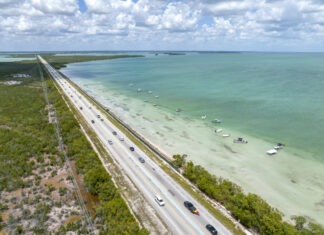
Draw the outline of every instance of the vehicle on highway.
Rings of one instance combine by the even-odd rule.
[[[117,135],[117,132],[116,131],[112,131],[113,136],[114,135]]]
[[[111,145],[114,143],[110,140],[108,140],[108,143]]]
[[[133,147],[129,147],[130,150],[133,151],[136,149]]]
[[[145,159],[142,157],[140,157],[138,158],[141,163],[145,163]]]
[[[214,226],[213,226],[209,224],[208,225],[207,223],[206,228],[211,234],[215,235],[219,234],[218,233]]]
[[[163,200],[160,196],[156,194],[155,197],[155,201],[159,204],[157,205],[164,206],[165,204]]]
[[[124,141],[124,139],[121,135],[119,138],[120,141]]]
[[[84,109],[82,108],[84,107],[80,106],[80,110]]]
[[[97,117],[100,118],[100,115],[98,113]]]
[[[188,210],[197,215],[199,215],[199,212],[198,211],[191,202],[187,201],[186,202],[185,200],[184,205]]]
[[[93,120],[90,121],[93,123],[95,123],[95,121]]]

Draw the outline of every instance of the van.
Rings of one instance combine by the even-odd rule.
[[[159,205],[160,206],[164,206],[165,204],[163,200],[160,196],[156,194],[155,196],[155,200]]]

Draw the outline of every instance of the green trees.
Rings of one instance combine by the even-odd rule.
[[[304,234],[302,235],[315,234],[324,234],[324,230],[323,227],[317,224],[310,223],[306,226],[307,220],[301,216],[295,216],[291,218],[295,221],[295,227],[283,221],[281,213],[277,209],[273,208],[259,196],[251,193],[245,194],[241,188],[228,180],[211,175],[209,172],[199,165],[194,165],[193,161],[181,162],[183,171],[183,175],[196,185],[198,188],[208,196],[224,205],[231,213],[233,217],[240,221],[244,226],[260,234],[270,235],[274,234],[283,235]],[[174,155],[175,163],[180,161],[180,155]]]
[[[77,172],[84,175],[84,184],[90,193],[99,197],[100,203],[96,207],[95,221],[100,229],[100,234],[124,234],[145,235],[149,232],[144,228],[140,228],[132,214],[130,212],[125,202],[122,198],[114,184],[110,176],[103,167],[97,155],[93,150],[91,146],[81,131],[79,125],[58,95],[50,82],[49,85],[49,97],[55,106],[60,125],[61,133],[63,137],[63,141],[66,146],[69,159],[73,159],[77,168]],[[70,224],[67,228],[62,227],[61,230],[68,230],[75,227],[75,224]]]
[[[173,163],[176,167],[180,168],[185,164],[186,160],[185,161],[186,155],[182,155],[178,154],[177,155],[173,155],[173,159],[175,160],[172,161]]]
[[[10,86],[0,85],[0,147],[0,190],[6,190],[11,191],[26,186],[22,179],[28,176],[32,173],[33,167],[33,163],[29,161],[31,157],[42,157],[44,153],[55,153],[56,141],[53,126],[47,122],[47,114],[45,111],[45,101],[43,92],[39,83],[35,82],[36,76],[33,78],[25,78],[22,84],[28,84],[29,86],[20,85],[18,86]],[[16,70],[24,69],[33,70],[37,64],[23,64],[15,63]],[[8,65],[3,71],[10,72],[13,65]],[[2,62],[0,66],[4,66]]]

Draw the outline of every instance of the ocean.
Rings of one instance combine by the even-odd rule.
[[[170,155],[178,153],[187,153],[189,159],[203,166],[216,175],[228,178],[241,186],[247,192],[257,193],[285,214],[287,219],[294,214],[309,216],[319,222],[324,223],[320,218],[324,218],[324,165],[322,132],[324,132],[324,111],[322,103],[324,99],[324,54],[286,53],[187,53],[183,55],[157,54],[144,52],[144,58],[131,58],[70,64],[61,71],[76,83]],[[277,155],[269,156],[265,152],[278,143],[282,143],[286,145]],[[248,144],[234,144],[233,139],[240,137],[248,140]],[[214,118],[222,120],[220,124],[211,123]],[[231,137],[221,137],[225,133]]]

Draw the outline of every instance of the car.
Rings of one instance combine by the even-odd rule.
[[[184,205],[190,212],[195,214],[198,215],[199,215],[199,212],[198,211],[191,202],[187,201],[186,202],[185,200]]]
[[[100,118],[100,115],[98,113],[97,117]]]
[[[93,123],[95,123],[95,121],[93,120],[90,121]]]
[[[130,150],[133,151],[136,149],[133,147],[129,147]]]
[[[117,135],[117,132],[116,131],[112,131],[113,136],[114,135]]]
[[[82,108],[84,107],[80,106],[80,110],[84,109]]]
[[[163,200],[160,196],[156,194],[155,196],[155,200],[158,204],[160,206],[164,206],[165,204]]]
[[[140,157],[138,158],[141,163],[145,163],[145,159],[142,157]]]
[[[209,224],[208,225],[207,223],[206,228],[211,234],[216,235],[218,234],[217,230],[214,228],[215,227]]]
[[[124,139],[121,135],[119,138],[120,141],[124,141]]]
[[[111,145],[114,143],[110,140],[108,140],[108,143]]]

